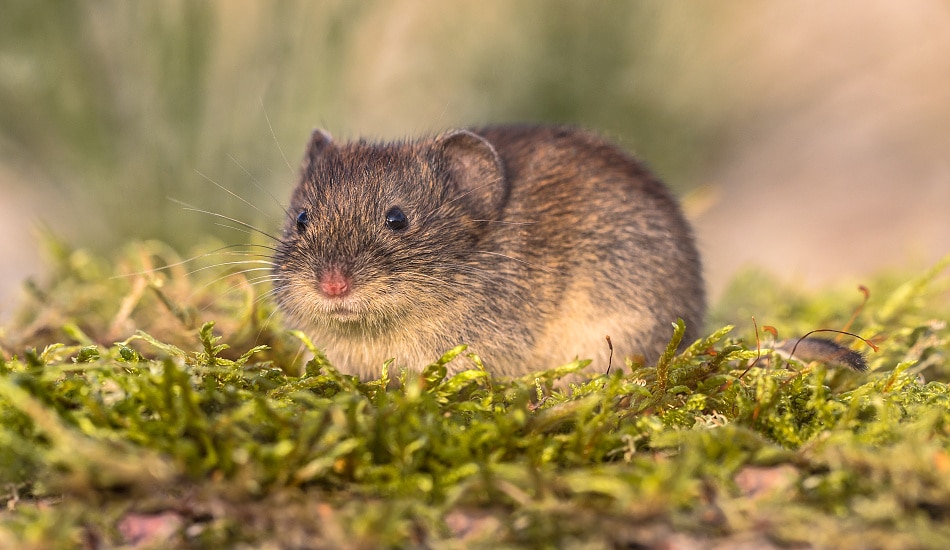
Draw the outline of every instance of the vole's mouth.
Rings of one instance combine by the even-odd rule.
[[[352,296],[332,298],[320,295],[318,311],[322,314],[335,321],[346,321],[350,322],[358,320],[365,314],[366,307],[361,301]]]
[[[351,284],[347,292],[328,297],[319,287],[310,287],[303,290],[306,297],[302,302],[309,305],[305,311],[305,315],[312,323],[328,325],[334,330],[363,332],[377,330],[389,324],[388,313],[392,306],[385,293],[381,294],[378,287],[369,287]]]
[[[388,329],[393,319],[385,315],[385,308],[381,309],[375,301],[348,299],[344,300],[324,300],[318,314],[336,330],[348,333],[352,332],[366,335]]]
[[[377,308],[372,295],[367,296],[354,293],[342,298],[331,298],[321,297],[317,311],[328,320],[334,323],[349,324],[363,324],[368,322],[373,323],[380,313]]]
[[[363,313],[355,308],[343,307],[333,307],[327,311],[327,316],[331,319],[337,322],[349,323],[358,322],[363,319]]]

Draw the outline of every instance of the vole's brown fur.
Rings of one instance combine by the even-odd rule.
[[[397,365],[420,369],[450,347],[466,342],[494,373],[512,375],[557,366],[578,357],[594,359],[593,369],[607,369],[607,334],[615,347],[615,361],[630,354],[655,362],[672,335],[671,321],[684,318],[690,339],[701,327],[705,304],[700,262],[690,229],[669,191],[635,159],[592,134],[570,128],[510,126],[451,132],[418,141],[378,144],[362,141],[338,145],[319,130],[311,139],[275,260],[276,297],[293,323],[308,332],[338,368],[363,377],[377,377],[385,359],[395,357]],[[395,206],[405,215],[406,227],[385,221]],[[455,371],[469,364],[456,361]]]

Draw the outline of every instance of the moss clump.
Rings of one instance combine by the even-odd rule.
[[[882,346],[866,375],[787,360],[757,350],[752,331],[740,340],[728,326],[676,353],[684,326],[671,327],[671,348],[657,366],[623,365],[562,390],[555,381],[584,367],[583,361],[513,380],[494,377],[462,347],[450,350],[419,375],[385,369],[379,380],[362,381],[337,372],[303,334],[284,331],[260,291],[239,273],[222,276],[221,270],[138,273],[179,261],[160,244],[134,244],[112,265],[77,251],[57,249],[49,282],[32,286],[34,296],[0,337],[0,500],[0,546],[268,547],[650,546],[674,540],[830,547],[945,547],[950,545],[950,375],[946,261],[908,283],[882,277],[853,329]],[[787,299],[779,285],[760,276],[746,276],[741,304],[763,319],[791,307],[790,330],[843,326],[856,299],[836,293]],[[443,364],[452,359],[472,362],[472,369],[448,378]]]

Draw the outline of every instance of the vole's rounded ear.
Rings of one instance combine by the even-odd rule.
[[[322,155],[326,148],[333,143],[333,139],[330,134],[323,130],[315,128],[312,132],[301,167],[302,172],[305,174],[309,172]]]
[[[471,198],[470,203],[476,205],[486,219],[494,218],[507,198],[508,192],[508,184],[505,177],[503,164],[494,147],[482,137],[468,130],[456,130],[438,136],[435,141],[435,152],[437,156],[437,165],[447,171],[458,193]]]

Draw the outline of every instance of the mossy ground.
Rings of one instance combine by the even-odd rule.
[[[709,337],[646,367],[616,362],[610,372],[563,391],[553,382],[584,365],[577,363],[513,380],[493,377],[459,347],[418,375],[389,371],[379,380],[361,381],[334,371],[304,335],[285,331],[261,288],[241,274],[225,274],[212,255],[150,275],[134,273],[179,262],[174,252],[157,243],[136,243],[111,262],[53,245],[49,277],[29,286],[31,296],[0,339],[0,548],[129,547],[367,548],[386,547],[618,547],[687,546],[950,548],[950,303],[949,258],[926,273],[911,277],[879,276],[866,281],[871,297],[850,328],[880,346],[866,374],[789,360],[758,350],[750,316],[788,336],[819,328],[844,328],[863,298],[856,290],[803,294],[755,272],[740,276],[713,315],[713,323],[740,324],[742,329],[710,325]],[[473,369],[447,379],[443,363],[459,354]],[[670,328],[674,344],[683,327]]]

